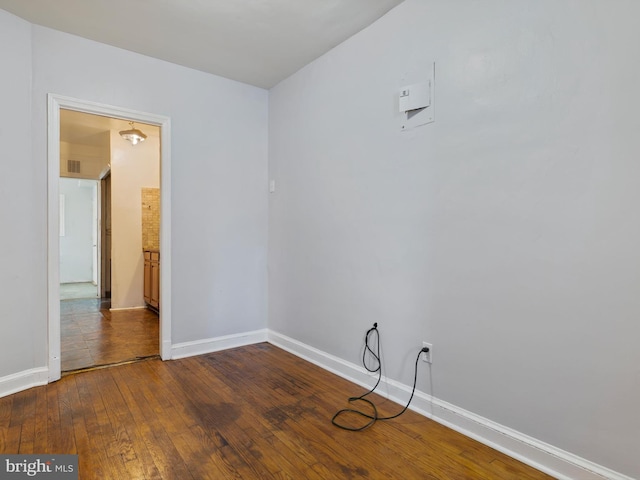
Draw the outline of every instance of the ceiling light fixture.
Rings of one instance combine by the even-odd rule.
[[[129,130],[124,130],[119,132],[120,136],[129,141],[134,145],[145,140],[148,136],[138,129],[134,128],[134,122],[128,122],[131,127]]]

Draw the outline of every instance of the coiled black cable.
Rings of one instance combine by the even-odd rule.
[[[417,381],[417,373],[418,363],[420,356],[423,352],[429,352],[426,348],[421,349],[415,361],[414,376],[414,380],[411,395],[407,403],[401,411],[394,415],[385,417],[379,417],[376,405],[370,400],[365,398],[376,390],[381,381],[382,374],[380,352],[380,338],[376,322],[373,327],[368,330],[365,335],[365,346],[363,352],[363,364],[366,370],[373,373],[378,372],[378,378],[376,383],[373,388],[359,396],[348,398],[349,403],[360,401],[364,402],[370,406],[372,410],[371,414],[352,408],[347,408],[339,410],[332,418],[332,424],[342,429],[353,431],[361,431],[371,427],[377,420],[390,420],[398,417],[404,413],[408,408],[411,402],[415,392]],[[360,416],[369,420],[363,426],[354,427],[340,423],[337,419],[346,414],[350,414]],[[366,359],[367,353],[375,360],[376,368],[372,368],[367,365]],[[376,339],[376,352],[370,346],[370,337],[375,333]]]

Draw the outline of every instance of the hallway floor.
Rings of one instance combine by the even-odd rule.
[[[64,283],[60,284],[60,299],[63,300],[73,299],[90,298],[96,299],[98,296],[98,292],[97,285],[90,282],[85,282],[81,283]]]
[[[159,354],[159,319],[157,314],[147,309],[123,310],[110,312],[110,299],[77,299],[61,301],[61,364],[63,372],[139,359]]]

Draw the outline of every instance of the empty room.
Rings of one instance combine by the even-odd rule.
[[[0,0],[0,341],[0,478],[38,478],[54,468],[59,478],[104,479],[347,478],[640,480],[640,249],[640,115],[640,3],[633,0],[168,0],[160,2],[113,0]],[[63,262],[79,253],[70,243],[73,198],[86,213],[83,275],[66,276]],[[60,297],[64,282],[89,286],[95,311],[79,313]],[[87,364],[72,355],[66,316],[73,309],[80,326]],[[120,358],[96,339],[102,334],[128,354]],[[99,129],[80,120],[70,135],[67,116],[105,125]],[[91,175],[76,171],[100,157]],[[148,168],[140,153],[154,155]]]

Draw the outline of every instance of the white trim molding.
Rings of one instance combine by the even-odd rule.
[[[497,450],[560,480],[604,480],[635,480],[627,476],[531,437],[417,390],[409,408],[414,411]],[[268,342],[365,388],[372,388],[378,376],[373,376],[362,367],[346,361],[269,329],[268,334]],[[387,378],[382,377],[379,394],[401,405],[405,404],[411,393],[411,387]]]
[[[161,207],[160,244],[163,254],[160,283],[162,306],[160,314],[160,333],[159,346],[161,359],[166,360],[171,358],[171,229],[171,123],[169,117],[49,93],[48,100],[47,134],[48,138],[47,152],[48,160],[48,246],[47,254],[48,278],[48,367],[49,381],[59,380],[61,376],[60,343],[59,267],[59,192],[60,158],[59,137],[60,133],[60,108],[122,119],[159,126],[161,130],[160,143],[160,171]]]
[[[172,350],[172,359],[177,359],[209,353],[267,341],[268,334],[266,329],[259,330],[194,341],[174,344]]]
[[[630,477],[558,448],[420,391],[416,390],[410,409],[422,415],[478,441],[560,480],[635,480]],[[367,389],[373,386],[377,378],[362,367],[327,353],[269,329],[251,331],[172,345],[168,343],[162,346],[170,351],[172,360],[205,354],[262,342],[268,342],[320,367]],[[33,387],[47,384],[50,376],[48,368],[37,368],[0,378],[0,397],[12,394]],[[411,387],[382,376],[379,394],[403,406],[411,392]]]
[[[147,307],[143,305],[143,306],[124,307],[118,308],[109,308],[110,313],[111,312],[116,311],[126,311],[139,310],[143,310],[147,308]]]
[[[48,384],[49,374],[47,367],[41,367],[28,370],[6,376],[0,378],[0,397],[7,396],[34,387]]]

